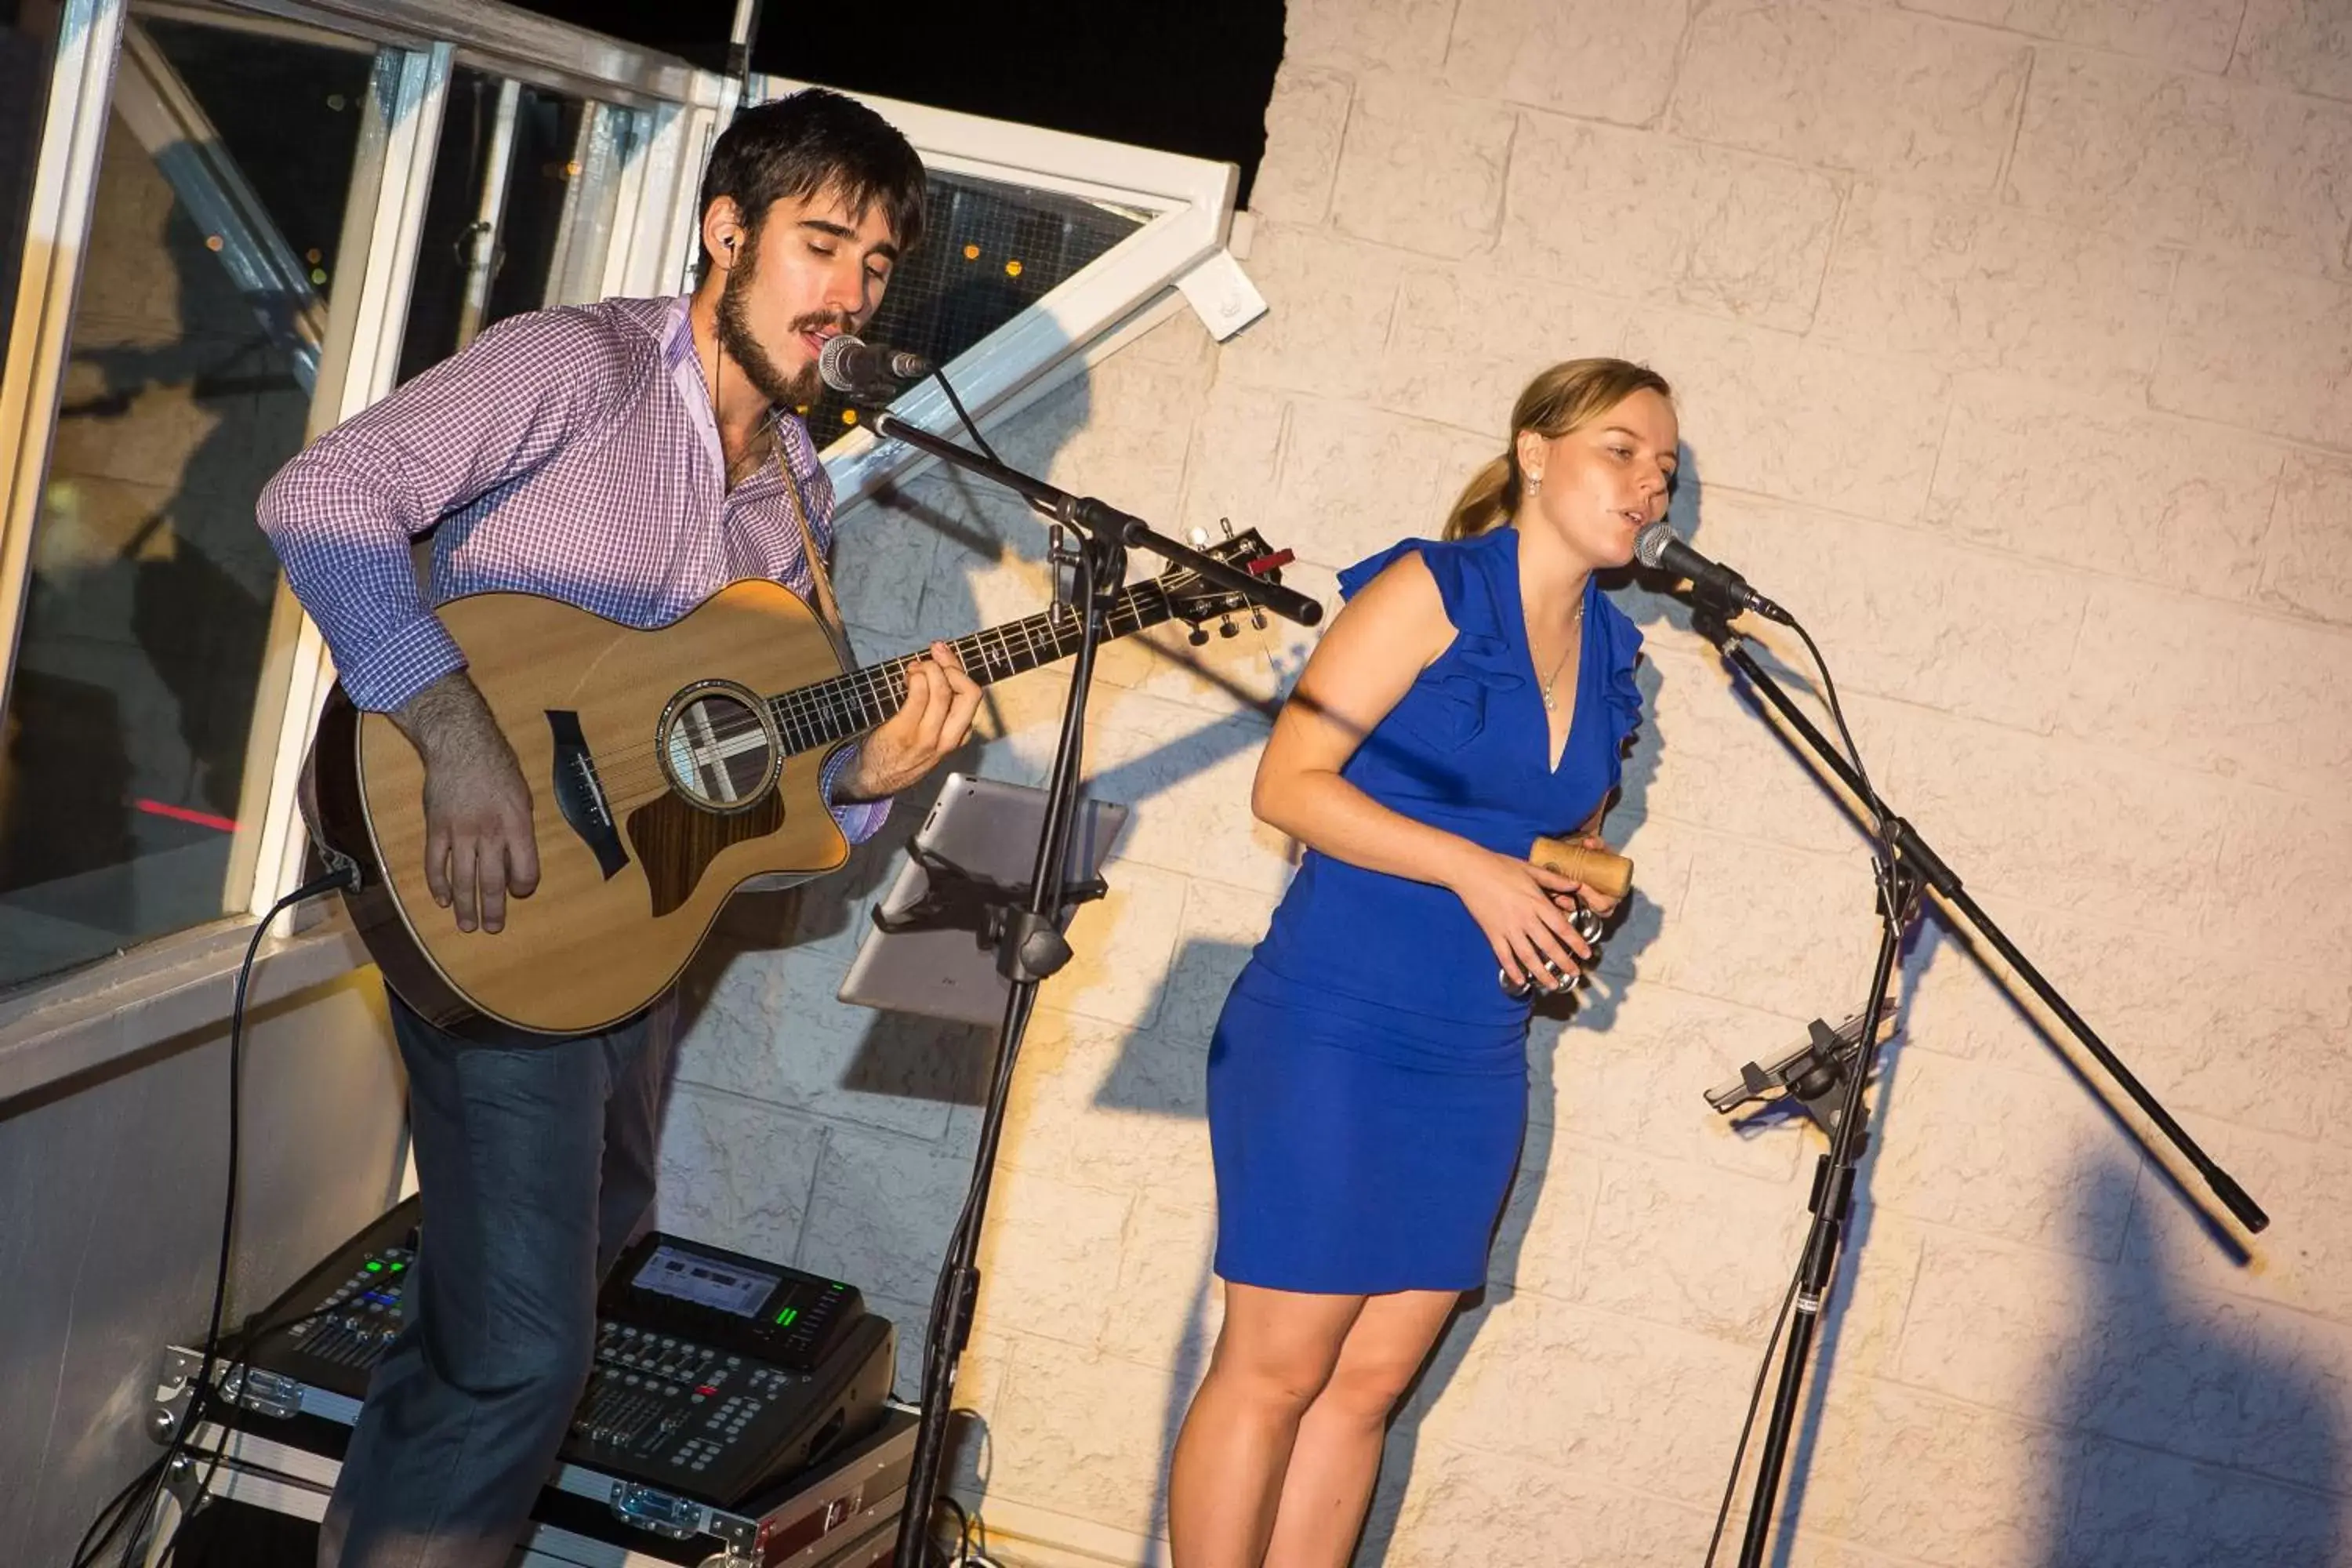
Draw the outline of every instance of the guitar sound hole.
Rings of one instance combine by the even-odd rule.
[[[743,809],[761,801],[772,784],[782,759],[779,739],[762,702],[740,688],[713,685],[691,689],[674,700],[663,721],[662,756],[671,784],[698,805],[723,813]]]

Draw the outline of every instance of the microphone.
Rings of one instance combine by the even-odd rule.
[[[1752,590],[1741,574],[1702,555],[1675,534],[1668,522],[1662,519],[1644,526],[1636,536],[1635,555],[1640,563],[1689,579],[1701,595],[1729,607],[1734,614],[1749,609],[1768,619],[1785,625],[1794,625],[1791,616],[1775,603]]]
[[[930,362],[914,353],[869,343],[845,332],[828,339],[823,346],[818,358],[819,376],[826,386],[837,392],[853,395],[872,391],[896,383],[914,381],[932,374]]]

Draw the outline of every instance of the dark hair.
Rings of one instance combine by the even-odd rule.
[[[840,93],[812,87],[739,112],[716,142],[702,182],[698,217],[721,196],[732,197],[741,213],[747,232],[755,238],[772,204],[781,199],[807,198],[829,188],[836,189],[859,219],[878,204],[900,252],[912,252],[922,236],[927,178],[920,159],[901,133],[871,109]],[[711,258],[706,247],[698,261],[698,277],[707,271]]]

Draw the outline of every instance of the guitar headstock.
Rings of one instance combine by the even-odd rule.
[[[1172,616],[1192,625],[1194,643],[1206,641],[1205,623],[1225,616],[1224,634],[1231,637],[1237,630],[1229,616],[1244,610],[1253,611],[1253,620],[1263,626],[1263,616],[1243,594],[1205,578],[1191,567],[1177,566],[1152,581],[1166,596]],[[1213,544],[1195,542],[1202,553],[1268,583],[1281,583],[1281,568],[1296,559],[1293,551],[1274,549],[1254,527],[1233,534],[1228,524],[1228,536]]]

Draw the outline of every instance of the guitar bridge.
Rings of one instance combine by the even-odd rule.
[[[628,864],[628,856],[614,821],[575,711],[547,710],[553,742],[552,790],[562,816],[596,858],[604,879],[608,880]]]

